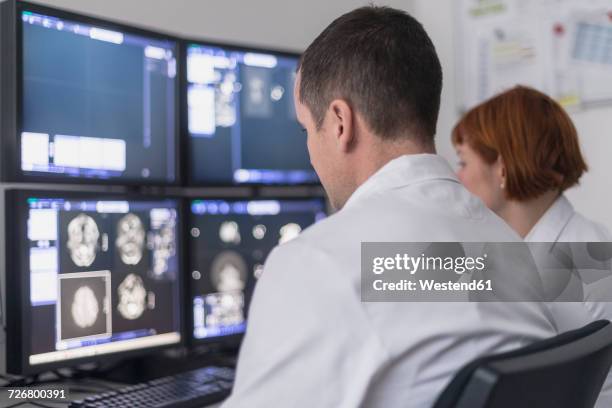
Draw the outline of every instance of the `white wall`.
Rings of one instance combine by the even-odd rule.
[[[580,136],[582,148],[590,170],[581,180],[581,185],[568,191],[568,196],[578,211],[587,217],[605,224],[612,232],[612,106],[571,114]],[[459,116],[456,109],[456,97],[455,93],[456,79],[454,75],[455,61],[454,0],[415,0],[413,7],[415,17],[421,21],[432,38],[442,63],[444,78],[444,86],[437,138],[438,152],[444,156],[455,166],[457,160],[450,139],[450,133]]]
[[[333,19],[354,8],[368,4],[369,0],[257,0],[253,1],[237,0],[96,0],[33,0],[38,3],[65,8],[122,21],[165,30],[188,36],[200,36],[204,38],[257,45],[278,47],[302,51]],[[413,0],[378,0],[374,2],[410,11]]]

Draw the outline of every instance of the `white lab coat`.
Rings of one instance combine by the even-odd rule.
[[[588,219],[575,211],[572,205],[566,197],[561,195],[545,213],[524,239],[528,242],[608,242],[612,241],[612,235],[604,226]],[[556,302],[548,304],[550,309],[554,323],[559,333],[582,327],[594,321],[602,319],[612,320],[612,303],[596,301],[602,298],[598,293],[602,291],[608,291],[612,289],[612,278],[606,278],[592,284],[584,286],[585,302]],[[597,408],[612,407],[612,377],[609,377],[605,384],[598,402]],[[603,298],[604,299],[609,298],[609,291]]]
[[[255,291],[250,309],[249,326],[241,349],[233,393],[224,404],[224,408],[262,407],[323,408],[429,407],[461,366],[480,355],[517,348],[536,340],[552,336],[555,332],[542,303],[427,303],[391,302],[369,303],[360,301],[360,244],[366,241],[395,241],[400,242],[449,241],[500,242],[520,240],[516,234],[459,183],[447,162],[437,155],[411,155],[398,158],[388,163],[356,190],[342,210],[307,229],[297,238],[276,248],[269,257]]]

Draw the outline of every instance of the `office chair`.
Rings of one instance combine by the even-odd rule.
[[[579,329],[567,332],[514,351],[478,358],[462,368],[438,398],[433,408],[592,408],[596,401],[612,364],[612,324],[606,320],[599,320]]]

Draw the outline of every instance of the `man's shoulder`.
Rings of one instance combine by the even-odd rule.
[[[343,247],[346,243],[374,241],[383,242],[468,241],[497,242],[517,241],[521,239],[503,221],[480,202],[468,202],[464,208],[457,203],[450,203],[412,197],[407,192],[403,194],[375,195],[352,206],[345,208],[308,228],[300,236],[298,242],[317,247]]]

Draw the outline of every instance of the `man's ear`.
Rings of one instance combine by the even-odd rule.
[[[355,142],[354,121],[354,114],[350,105],[344,99],[335,99],[330,103],[328,111],[328,125],[332,135],[338,146],[343,152],[348,152],[353,146]]]

